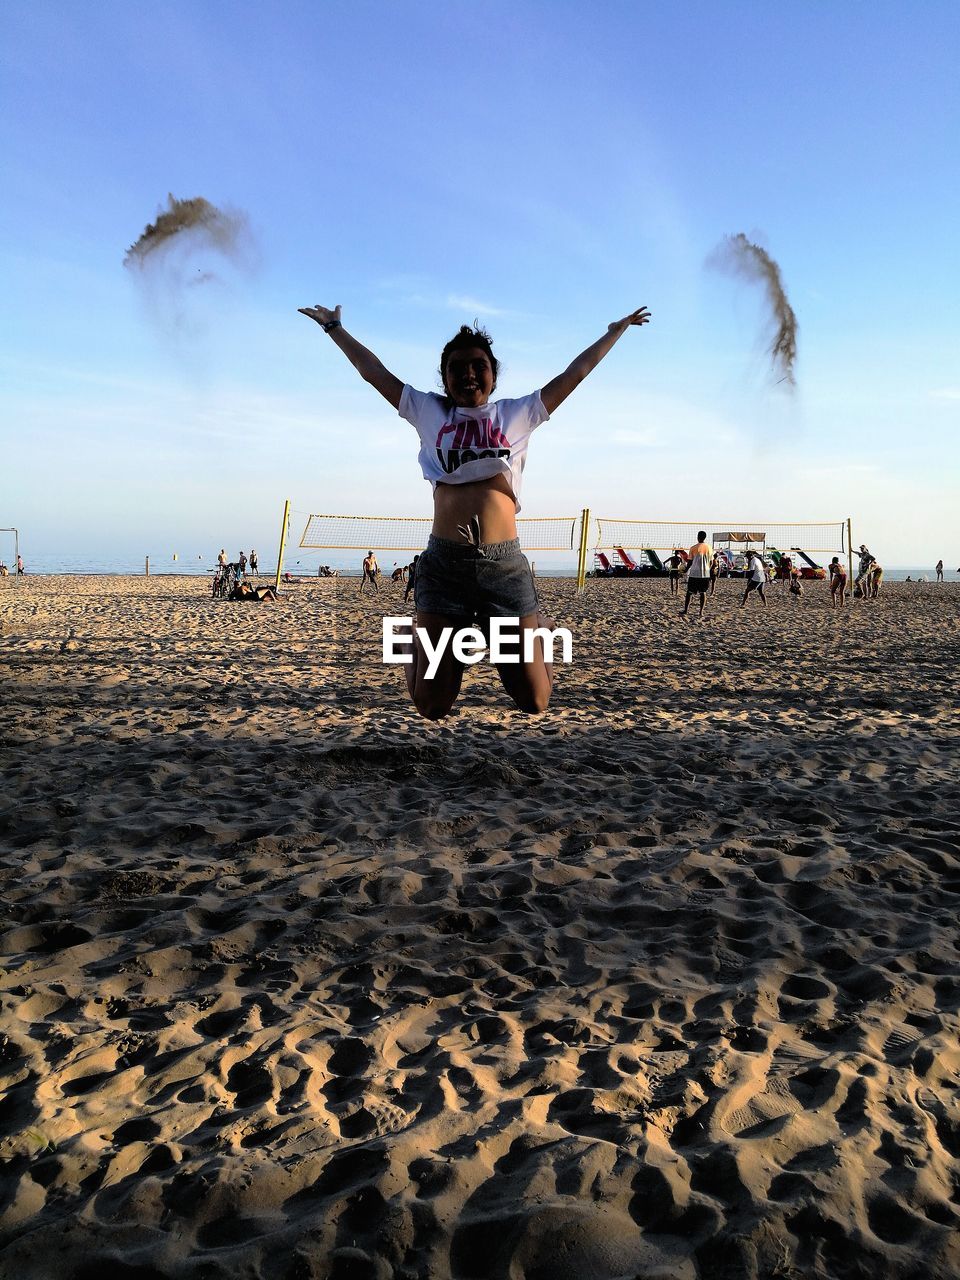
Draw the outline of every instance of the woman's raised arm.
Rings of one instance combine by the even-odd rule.
[[[318,323],[344,353],[366,382],[371,384],[394,408],[398,410],[404,384],[384,366],[380,360],[349,333],[342,325],[340,304],[331,310],[317,303],[314,307],[299,308],[298,311]]]
[[[620,320],[610,324],[606,333],[577,357],[566,370],[544,386],[541,392],[541,398],[548,413],[552,413],[597,365],[630,326],[647,324],[651,317],[648,308],[642,307]]]

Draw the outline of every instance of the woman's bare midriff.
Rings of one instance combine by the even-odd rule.
[[[438,483],[434,492],[435,503],[433,532],[436,536],[462,542],[458,526],[468,524],[473,516],[479,516],[483,544],[508,541],[517,538],[516,503],[505,477],[499,475],[481,481],[454,485]]]

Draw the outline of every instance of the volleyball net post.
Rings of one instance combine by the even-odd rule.
[[[279,592],[281,579],[285,546],[289,528],[290,500],[285,500],[280,536],[275,583],[275,590]]]
[[[846,523],[847,541],[848,569],[848,581],[852,584],[854,580],[853,575],[852,548],[852,531],[851,520],[848,516]]]
[[[0,529],[0,533],[9,532],[13,532],[15,545],[14,552],[14,574],[17,580],[17,584],[19,587],[19,576],[16,571],[16,567],[19,563],[20,556],[19,545],[19,533],[18,529],[14,527]]]
[[[584,508],[581,513],[580,530],[580,537],[577,574],[577,590],[581,591],[585,588],[586,563],[589,540],[590,508]]]

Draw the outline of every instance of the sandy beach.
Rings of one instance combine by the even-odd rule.
[[[311,580],[287,587],[276,606],[214,602],[198,577],[0,579],[3,781],[0,820],[0,1276],[29,1280],[235,1280],[690,1280],[911,1277],[944,1280],[960,1274],[960,714],[960,584],[887,584],[879,600],[834,613],[820,584],[798,603],[772,587],[769,608],[738,609],[740,585],[722,581],[704,622],[681,621],[664,581],[540,582],[547,609],[574,634],[574,664],[560,670],[550,711],[533,719],[512,710],[487,664],[468,671],[456,715],[428,724],[409,707],[400,669],[381,664],[381,614],[404,612],[396,587],[358,598],[356,580]]]

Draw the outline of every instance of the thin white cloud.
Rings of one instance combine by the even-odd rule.
[[[951,401],[960,401],[960,388],[951,388],[943,388],[931,390],[928,394],[933,399]]]
[[[464,311],[476,316],[500,317],[517,316],[517,312],[500,307],[467,294],[460,294],[451,292],[443,293],[433,287],[430,279],[412,274],[401,274],[380,279],[377,283],[380,290],[395,300],[409,305],[427,309]]]
[[[612,443],[642,447],[654,447],[664,443],[661,431],[656,428],[643,428],[639,429],[615,430],[612,435]]]
[[[880,467],[874,463],[834,463],[829,465],[819,466],[805,466],[798,468],[796,473],[799,479],[818,480],[825,477],[836,478],[848,477],[852,480],[861,480],[867,477],[877,477],[880,473]]]
[[[468,296],[449,294],[446,300],[447,307],[451,309],[466,311],[478,316],[485,316],[502,317],[510,314],[507,310],[499,308]]]

